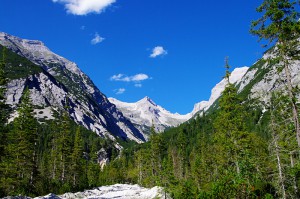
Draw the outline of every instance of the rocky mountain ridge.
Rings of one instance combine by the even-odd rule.
[[[163,132],[167,128],[177,126],[191,118],[189,114],[186,115],[174,114],[168,111],[162,107],[158,105],[152,100],[148,97],[144,97],[144,98],[134,103],[130,103],[122,102],[116,99],[112,98],[108,98],[111,103],[115,104],[118,109],[142,132],[143,132],[145,137],[149,136],[151,126],[154,126],[156,132]]]
[[[213,103],[219,98],[224,90],[228,82],[224,78],[212,89],[210,99],[207,101],[202,101],[194,105],[194,109],[190,113],[183,115],[176,113],[175,114],[168,111],[154,102],[149,97],[145,97],[142,99],[134,103],[123,102],[113,98],[108,98],[111,103],[115,104],[118,109],[142,132],[143,132],[146,139],[149,135],[152,124],[157,132],[163,132],[166,128],[175,127],[186,121],[190,119],[200,112],[208,110]],[[241,67],[233,70],[229,78],[230,82],[234,84],[239,84],[242,78],[248,70],[248,67]]]
[[[94,84],[87,75],[80,70],[76,64],[50,51],[43,43],[39,41],[22,39],[0,31],[0,45],[4,46],[13,52],[29,60],[44,70],[42,72],[21,78],[11,79],[8,84],[7,99],[7,103],[14,107],[18,104],[23,91],[28,85],[33,103],[43,109],[50,107],[60,109],[65,109],[65,100],[68,99],[70,109],[68,110],[71,118],[77,123],[97,133],[98,135],[108,137],[113,140],[117,137],[124,139],[129,139],[139,143],[145,141],[145,139],[138,129],[135,128],[129,120],[125,118],[121,112],[112,104],[109,101],[106,97]],[[47,116],[51,118],[51,113]]]
[[[140,143],[146,141],[149,134],[150,128],[153,124],[158,132],[162,132],[167,128],[177,126],[198,114],[211,108],[221,95],[227,83],[223,78],[212,90],[209,100],[200,102],[195,105],[193,111],[184,115],[170,113],[147,97],[135,103],[127,103],[111,98],[108,99],[80,69],[76,64],[52,52],[41,41],[23,39],[10,35],[6,33],[0,32],[0,45],[4,46],[13,52],[29,60],[40,67],[41,71],[19,78],[11,78],[8,84],[7,99],[7,103],[14,107],[18,104],[25,86],[29,86],[34,105],[41,107],[35,111],[39,118],[51,119],[53,109],[64,109],[65,105],[65,100],[68,99],[70,104],[69,114],[72,119],[77,123],[97,133],[98,135],[108,137],[113,140],[117,137],[124,139],[129,139]],[[229,78],[230,82],[236,85],[240,94],[252,98],[258,98],[262,101],[266,101],[271,91],[278,89],[283,89],[285,85],[282,80],[285,75],[284,70],[278,75],[276,65],[266,62],[268,58],[272,57],[272,51],[269,51],[250,68],[246,67],[237,68],[233,70]],[[292,81],[294,85],[300,85],[300,78],[298,74],[300,69],[300,62],[297,61],[291,65]],[[23,63],[14,63],[21,67]]]

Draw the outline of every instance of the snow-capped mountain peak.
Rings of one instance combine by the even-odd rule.
[[[157,105],[150,97],[146,96],[145,97],[137,102],[136,103],[142,106],[144,104],[145,105],[149,105],[150,104],[154,106],[158,106]]]
[[[122,102],[116,99],[112,98],[108,98],[111,103],[115,104],[118,109],[139,129],[144,133],[145,137],[148,136],[150,128],[153,124],[157,132],[162,132],[166,128],[176,126],[186,121],[190,118],[190,115],[181,115],[177,113],[173,114],[162,107],[158,105],[150,98],[146,96],[142,99],[134,103]]]
[[[145,137],[148,136],[150,128],[153,124],[157,132],[161,132],[167,128],[177,126],[182,123],[188,120],[196,114],[201,111],[206,111],[221,95],[225,88],[228,83],[226,79],[224,79],[216,85],[212,90],[212,93],[209,101],[202,101],[196,104],[192,112],[185,115],[181,115],[177,113],[172,113],[168,111],[162,107],[156,104],[152,99],[147,96],[140,100],[134,103],[129,103],[120,101],[114,98],[108,98],[111,103],[115,104],[118,109],[139,129],[143,132]],[[247,67],[241,67],[233,70],[229,78],[230,83],[238,84],[249,68]]]

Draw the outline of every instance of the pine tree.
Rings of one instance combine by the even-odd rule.
[[[272,176],[274,186],[277,188],[277,194],[282,198],[290,198],[288,197],[299,198],[298,185],[295,174],[294,175],[293,171],[296,167],[295,165],[299,164],[298,156],[297,143],[296,139],[293,139],[293,122],[292,115],[290,110],[291,106],[289,106],[289,97],[279,92],[278,92],[272,94],[271,100],[269,104],[270,114],[271,114],[269,127],[271,136],[270,149],[271,157],[274,158],[276,165],[274,169],[274,173]]]
[[[85,172],[82,172],[83,168],[83,158],[82,160],[83,154],[83,150],[84,152],[83,145],[83,141],[82,137],[79,126],[76,131],[73,150],[72,155],[72,160],[71,171],[72,175],[73,187],[78,187],[80,180],[80,174]]]
[[[226,77],[227,85],[224,91],[223,90],[222,96],[219,101],[220,110],[219,115],[214,122],[214,126],[216,130],[216,134],[215,137],[216,141],[220,143],[219,147],[222,147],[221,151],[223,151],[226,160],[228,164],[227,166],[231,168],[233,163],[237,174],[240,173],[240,165],[239,158],[237,152],[241,151],[240,138],[244,136],[246,128],[244,121],[245,117],[245,113],[242,105],[240,100],[237,95],[237,90],[234,85],[230,83],[229,78],[230,74],[229,69],[228,60],[226,60]]]
[[[88,165],[88,169],[87,173],[88,183],[89,187],[94,187],[98,185],[99,175],[100,171],[100,167],[98,163],[98,156],[97,152],[99,151],[101,147],[99,141],[95,140],[97,141],[92,142],[92,143],[90,147],[90,152],[88,155],[89,160]]]
[[[5,66],[6,52],[6,48],[3,48],[2,53],[2,58],[0,61],[0,131],[1,133],[4,132],[4,128],[7,122],[8,114],[8,107],[5,103],[5,96],[7,80],[5,72]],[[0,153],[3,152],[3,148],[0,149],[2,149]],[[2,138],[1,140],[3,140]]]
[[[157,184],[161,185],[162,181],[161,176],[162,166],[162,162],[164,147],[163,141],[161,135],[155,132],[154,126],[152,126],[151,129],[151,133],[149,141],[150,141],[151,145],[151,157],[152,167],[153,177],[155,178],[156,184]]]
[[[219,101],[219,105],[220,109],[216,118],[213,124],[215,129],[214,138],[215,143],[214,145],[215,151],[214,155],[216,159],[215,173],[218,190],[224,185],[223,189],[228,192],[228,196],[232,194],[238,198],[245,198],[250,197],[255,182],[260,178],[261,164],[258,158],[260,156],[265,157],[261,149],[264,145],[260,138],[253,133],[248,132],[246,126],[246,113],[243,107],[243,105],[237,94],[237,90],[234,85],[229,82],[229,77],[230,75],[228,61],[226,58],[226,73],[227,85]],[[229,178],[231,182],[227,184],[223,181],[228,181]],[[235,187],[235,192],[231,189]],[[223,194],[223,192],[217,194]]]
[[[71,149],[72,145],[71,140],[72,142],[71,135],[71,130],[70,121],[68,113],[65,110],[62,115],[62,119],[61,123],[60,130],[57,141],[57,145],[59,158],[59,172],[60,180],[61,182],[65,182],[69,180],[71,180],[67,178],[71,176],[69,176],[69,172],[70,168],[69,167],[71,159]]]
[[[300,1],[288,0],[264,0],[264,2],[257,8],[257,12],[263,13],[261,18],[257,20],[252,22],[251,31],[253,34],[259,36],[260,40],[264,39],[269,41],[269,43],[276,43],[274,51],[275,58],[270,58],[278,62],[278,70],[280,73],[283,69],[285,74],[284,80],[286,80],[287,90],[291,103],[294,125],[295,132],[298,145],[300,148],[300,133],[299,112],[296,102],[297,104],[295,89],[292,84],[292,81],[290,68],[294,60],[299,60],[300,53],[299,48],[300,27],[299,14],[296,9],[296,5]]]
[[[9,144],[7,148],[9,159],[7,160],[11,166],[7,173],[8,179],[13,179],[15,180],[14,184],[17,186],[11,186],[15,189],[9,190],[18,193],[34,193],[34,184],[36,180],[37,172],[37,122],[32,113],[33,109],[30,98],[30,93],[28,88],[26,88],[22,97],[21,102],[17,110],[18,116],[14,121],[13,129],[10,133],[9,138]]]
[[[4,69],[6,64],[5,65],[6,48],[2,48],[2,58],[0,61],[0,141],[1,139],[0,145],[0,195],[1,197],[2,187],[5,187],[1,185],[2,178],[1,177],[4,176],[4,157],[6,156],[5,149],[6,151],[7,137],[7,130],[6,126],[7,120],[9,116],[8,111],[8,106],[5,102],[5,96],[7,79],[5,73]]]

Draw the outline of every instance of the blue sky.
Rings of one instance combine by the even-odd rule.
[[[259,16],[254,10],[262,1],[250,1],[232,0],[228,1],[170,0],[0,0],[0,30],[22,38],[41,40],[54,52],[78,64],[81,69],[88,75],[102,92],[109,97],[113,97],[125,102],[133,102],[147,96],[171,112],[187,113],[192,110],[195,103],[209,98],[211,90],[215,84],[219,82],[224,74],[224,57],[229,56],[231,68],[251,65],[258,59],[266,49],[261,48],[257,38],[249,33],[251,20],[256,20]]]

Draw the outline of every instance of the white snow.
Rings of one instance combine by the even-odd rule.
[[[53,194],[49,194],[45,196],[33,198],[36,199],[73,199],[77,198],[86,199],[117,199],[115,198],[122,199],[152,199],[156,198],[161,199],[165,198],[164,190],[160,187],[154,187],[150,189],[144,188],[137,185],[119,184],[115,184],[115,185],[99,187],[91,190],[87,190],[83,192],[71,193],[66,193],[62,195],[57,196]],[[166,196],[167,199],[171,199],[171,198],[167,193]]]
[[[142,99],[134,103],[129,103],[120,101],[114,98],[108,98],[111,103],[115,104],[118,109],[134,124],[143,132],[145,130],[143,126],[151,127],[153,124],[157,132],[163,132],[166,127],[174,127],[188,120],[201,110],[206,111],[221,95],[225,88],[227,84],[227,80],[224,79],[216,85],[212,90],[211,95],[209,101],[203,101],[195,104],[194,108],[191,113],[183,115],[176,113],[172,113],[158,105],[154,102],[149,97],[145,97]],[[233,70],[229,78],[230,83],[234,84],[238,84],[249,68],[247,67],[241,67]],[[147,138],[147,134],[143,135]]]
[[[207,101],[202,101],[198,103],[194,106],[194,109],[191,113],[192,117],[193,116],[198,112],[202,110],[204,111],[208,110],[211,105],[220,97],[225,88],[228,83],[226,79],[222,79],[222,81],[220,82],[212,89],[210,99]],[[229,79],[230,83],[238,85],[245,74],[246,74],[249,68],[250,67],[243,66],[245,67],[235,68],[231,73]]]
[[[228,83],[226,79],[224,79],[220,82],[212,89],[211,96],[207,104],[207,108],[206,109],[212,105],[221,95],[225,88]],[[233,70],[229,78],[229,82],[233,84],[238,84],[239,82],[245,74],[248,71],[249,67],[240,67],[242,68],[237,68]]]
[[[140,125],[144,125],[148,127],[154,126],[158,132],[162,132],[166,127],[173,127],[178,125],[186,121],[190,118],[190,115],[181,115],[177,113],[174,114],[166,110],[160,106],[156,104],[148,97],[144,97],[144,98],[134,103],[130,103],[122,102],[116,99],[112,98],[108,98],[111,103],[115,104],[117,108],[123,112],[123,113],[132,123]]]

